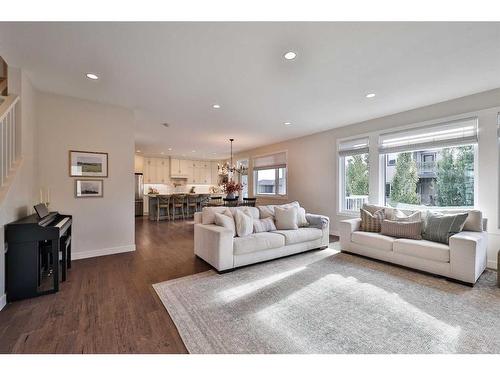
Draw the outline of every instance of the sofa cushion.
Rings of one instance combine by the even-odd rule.
[[[278,230],[293,230],[298,229],[297,207],[289,207],[287,208],[275,207],[275,225]]]
[[[301,228],[294,230],[278,230],[271,233],[278,233],[284,236],[285,240],[285,244],[288,245],[310,241],[316,240],[321,238],[323,233],[321,229],[315,228]]]
[[[422,221],[410,222],[404,222],[387,220],[383,220],[381,227],[381,234],[393,237],[400,238],[406,238],[410,239],[421,240],[422,238],[421,234],[422,230]]]
[[[225,209],[229,209],[234,218],[236,210],[244,210],[249,214],[255,219],[259,219],[259,210],[255,207],[246,206],[240,207],[230,207],[218,206],[216,207],[204,207],[202,211],[202,224],[206,225],[215,223],[215,213],[224,213]]]
[[[423,237],[426,240],[448,244],[451,236],[462,231],[463,227],[468,215],[467,213],[456,214],[452,215],[444,215],[438,212],[428,212],[426,216],[427,217]]]
[[[401,239],[397,239],[394,241],[393,252],[420,258],[441,262],[450,262],[450,253],[449,246],[441,243],[424,240]]]
[[[223,214],[219,213],[215,213],[215,225],[225,227],[223,228],[230,229],[233,234],[233,238],[236,234],[235,223],[235,221],[232,215],[229,210],[226,210]]]
[[[392,251],[393,243],[395,239],[394,238],[377,233],[358,231],[354,231],[351,236],[351,241],[357,244],[367,246],[365,247],[380,249],[378,250]]]
[[[298,226],[301,227],[308,226],[309,223],[306,219],[306,214],[305,209],[301,207],[297,201],[289,203],[280,205],[268,205],[258,206],[259,211],[261,220],[262,218],[272,217],[274,221],[275,212],[275,208],[278,207],[282,208],[297,207],[297,218]]]
[[[368,211],[360,208],[360,213],[361,221],[360,230],[367,232],[381,232],[381,224],[385,217],[385,213],[384,209],[379,210],[372,214]]]
[[[246,211],[242,210],[236,210],[234,219],[235,221],[236,232],[239,237],[244,237],[249,235],[253,233],[253,219],[251,215]]]
[[[256,233],[243,237],[238,237],[234,238],[233,243],[233,254],[238,255],[245,254],[269,249],[278,248],[285,246],[285,239],[283,235],[277,233],[271,232],[264,232],[260,233]]]

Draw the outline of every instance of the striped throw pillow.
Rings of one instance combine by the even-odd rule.
[[[253,224],[254,233],[266,232],[275,231],[276,227],[272,218],[273,217],[267,217],[269,218],[261,219],[254,219]]]
[[[373,213],[373,214],[366,210],[362,208],[360,210],[361,223],[360,228],[361,231],[370,232],[381,232],[381,224],[385,217],[385,213],[384,209],[381,209]]]
[[[400,238],[405,238],[410,239],[421,240],[422,238],[421,232],[422,232],[422,221],[410,222],[404,222],[388,220],[383,220],[381,227],[381,234],[393,237]]]
[[[449,244],[449,238],[453,235],[461,232],[468,217],[468,213],[444,215],[442,214],[428,211],[426,217],[427,217],[423,238],[427,240],[442,243]]]

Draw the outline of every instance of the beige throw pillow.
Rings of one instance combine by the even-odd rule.
[[[232,215],[229,210],[227,210],[223,212],[225,213],[215,213],[215,225],[221,226],[225,228],[230,229],[232,232],[234,237],[236,233],[235,221]]]
[[[422,221],[422,214],[420,211],[416,211],[408,215],[398,209],[394,209],[392,217],[390,220],[394,221],[403,222],[418,222]]]
[[[380,209],[372,214],[368,211],[364,209],[360,209],[360,213],[361,221],[360,230],[367,232],[381,232],[381,223],[385,218],[385,214],[384,209]]]
[[[254,220],[252,216],[246,212],[242,210],[236,210],[235,216],[236,232],[239,237],[242,237],[247,236],[253,233],[253,220]]]
[[[381,234],[393,237],[420,240],[422,239],[422,221],[417,221],[413,222],[409,221],[406,222],[398,221],[383,220],[381,226]]]
[[[275,222],[277,230],[293,230],[298,229],[297,211],[297,207],[291,207],[287,208],[275,207]]]

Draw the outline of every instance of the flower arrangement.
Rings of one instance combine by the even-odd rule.
[[[242,188],[242,184],[236,182],[232,180],[229,180],[222,185],[223,192],[227,194],[233,194],[236,192],[240,191]]]

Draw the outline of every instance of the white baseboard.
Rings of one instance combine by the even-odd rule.
[[[7,302],[6,299],[6,294],[3,294],[0,298],[0,310],[1,310],[5,307]]]
[[[488,268],[492,269],[497,270],[497,262],[495,261],[491,261],[491,260],[487,262],[487,268]]]
[[[110,255],[114,254],[127,252],[131,252],[136,250],[135,244],[129,245],[110,248],[101,249],[86,251],[76,251],[72,253],[72,260],[84,259],[94,257]]]

